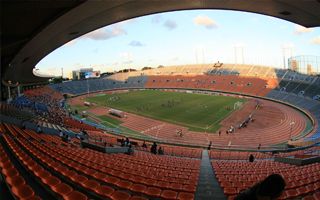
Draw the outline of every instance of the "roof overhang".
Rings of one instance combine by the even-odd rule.
[[[254,1],[248,0],[178,0],[174,1],[170,0],[156,0],[152,1],[138,0],[134,1],[130,0],[118,0],[116,1],[28,1],[23,2],[15,1],[6,1],[1,3],[2,26],[1,63],[2,79],[23,83],[28,83],[40,81],[32,74],[33,67],[43,58],[54,50],[68,42],[82,35],[107,25],[140,16],[170,11],[197,9],[219,9],[244,11],[263,14],[286,20],[308,27],[313,27],[320,26],[320,0],[258,0]],[[17,23],[26,26],[27,31],[17,28]],[[25,9],[28,9],[28,14],[25,16]]]

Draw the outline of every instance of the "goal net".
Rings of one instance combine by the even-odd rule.
[[[234,103],[234,110],[238,110],[239,109],[243,106],[243,102],[239,101],[238,101]]]

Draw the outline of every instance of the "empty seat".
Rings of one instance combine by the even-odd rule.
[[[80,192],[76,191],[73,191],[70,193],[65,197],[63,198],[66,200],[87,200],[88,198],[87,196]]]
[[[13,187],[12,188],[12,192],[14,195],[15,196],[19,198],[20,199],[32,199],[35,195],[35,194],[31,187],[27,185],[19,185],[21,186]]]
[[[157,197],[156,198],[161,196],[162,190],[160,188],[154,187],[149,187],[143,192],[149,196],[153,197]]]
[[[193,200],[194,198],[194,194],[193,193],[181,192],[178,194],[178,199],[181,200]]]
[[[60,179],[56,178],[58,177],[53,176],[50,176],[46,177],[42,179],[43,183],[44,183],[50,187],[51,188],[52,188],[57,185],[61,183]]]
[[[132,186],[131,184],[130,190],[135,192],[144,193],[147,188],[145,185],[139,184],[133,184]]]
[[[21,185],[25,184],[25,180],[19,175],[11,177],[6,177],[6,181],[12,188],[13,186],[17,187]]]
[[[177,192],[170,190],[163,190],[161,194],[161,197],[165,199],[176,199],[177,197]]]
[[[95,191],[96,191],[96,193],[104,197],[111,198],[111,196],[114,192],[115,190],[112,188],[106,185],[101,185],[97,187]]]
[[[111,195],[111,199],[114,200],[129,200],[131,196],[130,194],[124,191],[121,191],[119,190],[115,192]]]
[[[99,185],[99,183],[97,181],[93,180],[89,180],[87,181],[79,183],[84,187],[92,191],[96,191],[95,190]]]
[[[129,199],[132,200],[147,200],[149,199],[141,196],[133,196]]]
[[[62,197],[66,196],[72,192],[73,190],[70,186],[64,183],[61,183],[52,187],[51,188],[52,190],[61,196],[64,196]]]

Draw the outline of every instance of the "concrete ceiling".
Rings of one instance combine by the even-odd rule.
[[[45,79],[33,75],[32,70],[39,61],[54,50],[71,40],[91,31],[117,22],[136,17],[151,14],[170,11],[196,9],[219,9],[244,11],[258,13],[276,17],[286,20],[308,27],[315,27],[320,26],[320,0],[210,0],[152,0],[148,1],[144,0],[113,0],[97,1],[73,0],[57,1],[53,0],[39,1],[24,1],[6,0],[1,2],[1,78],[3,82],[11,81],[26,84],[39,82]]]

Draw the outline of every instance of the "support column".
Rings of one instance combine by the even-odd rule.
[[[18,92],[18,96],[21,96],[20,91],[20,85],[18,85],[17,88]]]

